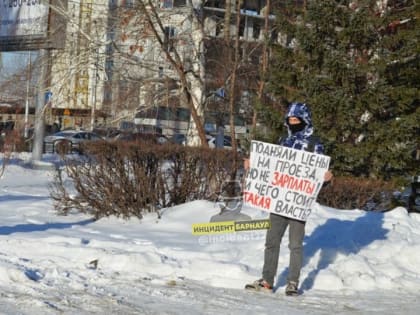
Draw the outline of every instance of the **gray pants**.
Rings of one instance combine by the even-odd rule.
[[[303,240],[305,232],[305,222],[300,221],[274,214],[270,214],[271,228],[267,231],[264,256],[263,277],[272,287],[274,283],[274,278],[277,272],[281,240],[288,225],[289,227],[289,247],[290,251],[288,281],[298,282],[303,259]]]

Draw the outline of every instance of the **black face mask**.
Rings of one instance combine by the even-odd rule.
[[[304,130],[304,129],[306,125],[304,122],[300,122],[299,124],[292,124],[294,125],[289,124],[289,128],[292,133],[293,134],[300,131]]]

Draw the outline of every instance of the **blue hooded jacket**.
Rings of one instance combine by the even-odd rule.
[[[320,154],[324,154],[324,147],[314,135],[313,136],[314,130],[312,123],[311,113],[309,108],[305,103],[301,103],[293,102],[289,107],[286,114],[285,119],[285,125],[288,130],[288,136],[279,139],[279,144],[284,146],[289,147],[296,149],[309,151]],[[305,126],[303,130],[293,133],[290,129],[288,122],[288,117],[297,117],[305,123]]]

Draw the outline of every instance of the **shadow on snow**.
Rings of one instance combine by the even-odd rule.
[[[1,195],[0,198],[0,202],[9,201],[25,201],[30,200],[34,201],[38,200],[40,201],[50,199],[50,197],[48,196],[43,196],[25,195],[13,195],[10,194],[6,195]]]
[[[308,264],[311,258],[320,252],[319,260],[315,269],[311,270],[301,284],[301,290],[309,290],[312,288],[316,278],[320,271],[329,267],[329,265],[333,264],[338,254],[349,255],[356,254],[365,247],[378,240],[385,240],[389,230],[382,228],[383,222],[384,214],[380,212],[365,212],[365,214],[354,221],[334,219],[329,219],[323,224],[319,226],[309,235],[304,238],[304,258],[303,267]],[[287,281],[288,267],[278,277],[276,288],[286,285]]]
[[[10,226],[0,227],[0,235],[9,235],[15,233],[24,233],[39,232],[48,230],[53,229],[66,229],[70,228],[74,226],[85,226],[96,221],[93,219],[81,220],[83,221],[64,223],[55,223],[35,224],[31,223],[27,224],[19,224],[14,226]]]

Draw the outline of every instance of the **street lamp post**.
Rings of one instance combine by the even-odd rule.
[[[99,59],[98,53],[98,49],[96,49],[96,61],[94,65],[94,81],[92,87],[92,91],[91,118],[91,128],[92,132],[95,126],[96,106],[96,90],[98,70],[97,70]]]
[[[28,62],[27,76],[26,93],[25,110],[24,129],[24,137],[27,138],[28,138],[29,121],[29,96],[30,87],[31,75],[31,51],[29,51]]]
[[[96,113],[96,96],[98,77],[99,57],[98,32],[96,20],[93,21],[93,22],[95,26],[95,31],[96,35],[94,45],[95,59],[93,72],[94,74],[94,80],[92,83],[91,110],[91,128],[92,132],[95,127]]]
[[[39,59],[41,63],[41,70],[40,77],[37,94],[36,109],[35,115],[34,134],[33,144],[32,151],[32,158],[33,162],[41,161],[43,152],[43,141],[45,129],[44,113],[45,97],[45,93],[47,82],[47,77],[49,69],[49,52],[45,49],[41,49]]]

